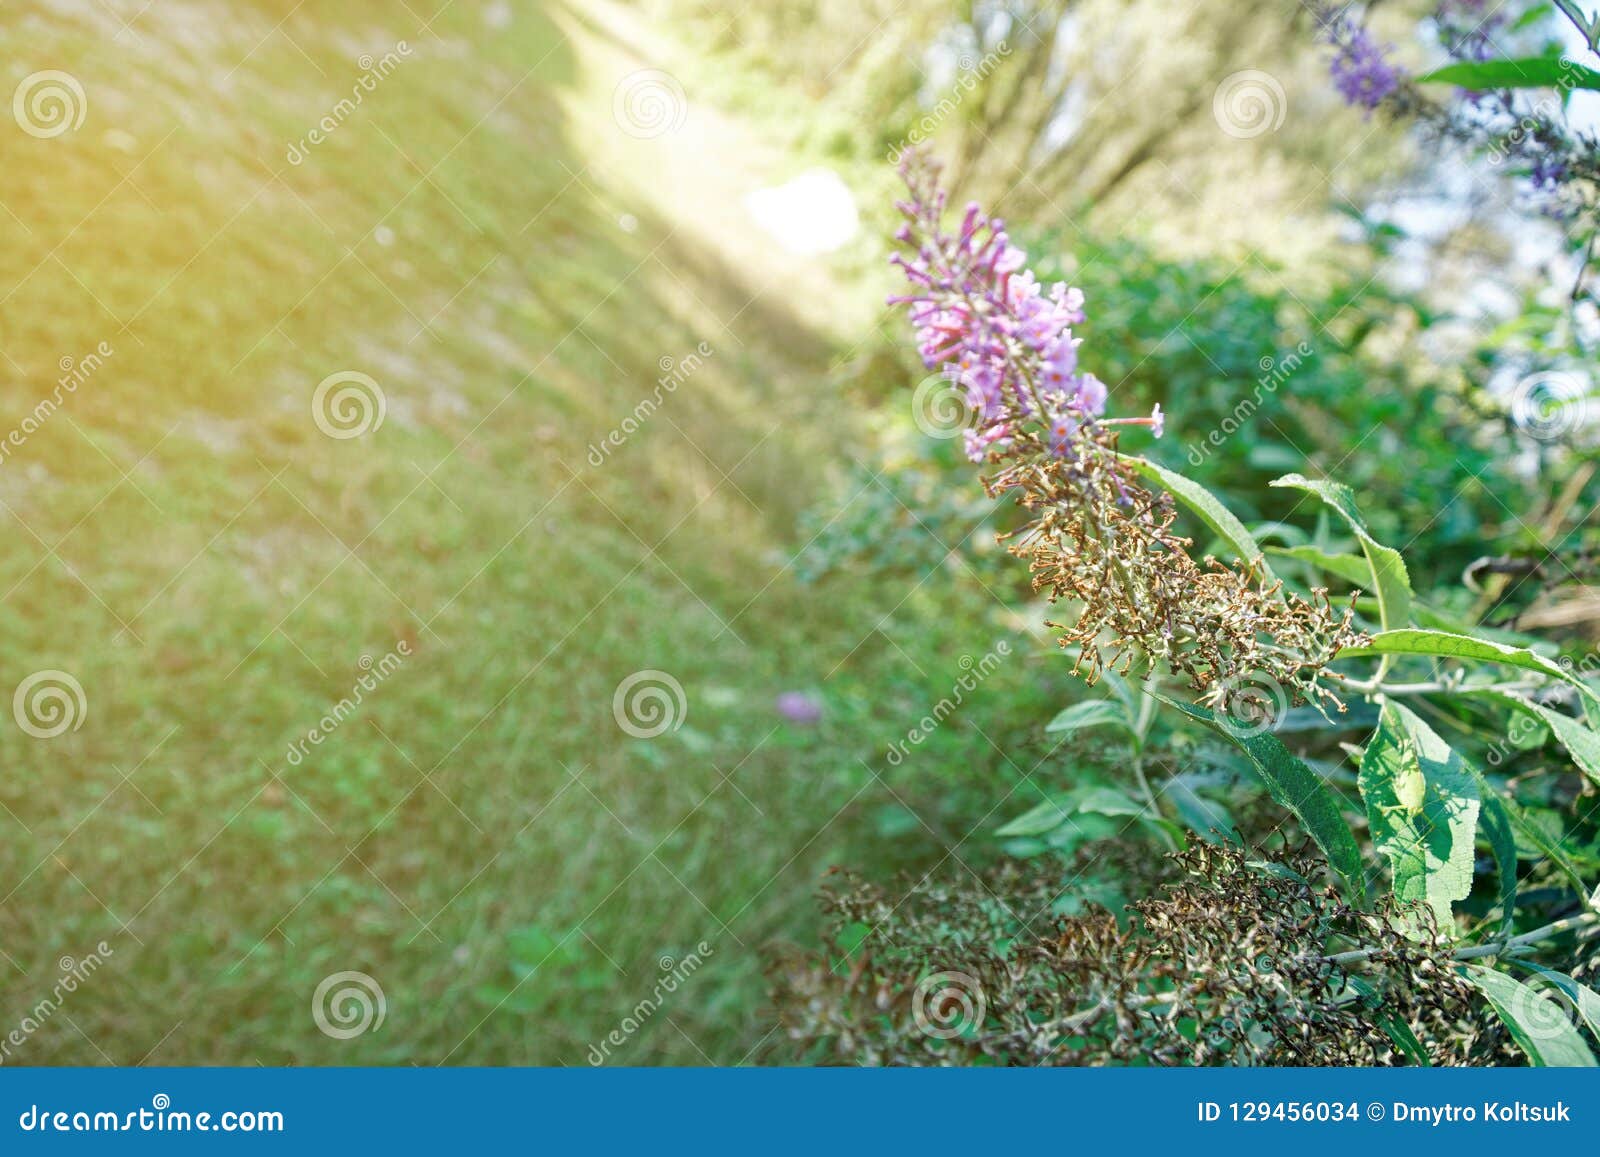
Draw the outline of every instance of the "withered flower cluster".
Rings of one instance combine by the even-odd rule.
[[[1325,869],[1303,852],[1265,863],[1236,847],[1197,844],[1171,858],[1162,897],[1133,904],[1126,925],[1103,909],[1070,918],[1049,914],[1061,880],[1058,868],[1008,866],[980,881],[921,881],[901,898],[852,878],[824,891],[821,903],[830,920],[831,951],[780,957],[773,966],[774,1000],[803,1061],[884,1065],[1379,1065],[1519,1063],[1508,1036],[1454,968],[1449,947],[1432,934],[1415,935],[1419,914],[1390,907],[1371,912],[1353,909],[1319,881]]]
[[[1074,621],[1047,623],[1063,632],[1061,646],[1078,649],[1075,669],[1093,683],[1105,666],[1126,674],[1142,656],[1147,670],[1163,664],[1214,707],[1224,707],[1237,689],[1269,679],[1300,700],[1338,701],[1317,679],[1341,648],[1362,641],[1349,609],[1335,610],[1322,588],[1304,598],[1260,577],[1253,563],[1230,566],[1210,557],[1199,563],[1189,553],[1193,541],[1173,530],[1177,515],[1171,496],[1146,488],[1116,452],[1116,433],[1086,427],[1062,454],[1042,453],[1023,436],[1009,453],[994,456],[1000,469],[983,481],[991,497],[1010,491],[1035,517],[1007,539],[1010,552],[1028,563],[1035,590],[1047,592],[1052,602],[1071,600],[1080,606]]]
[[[1072,326],[1084,320],[1082,292],[1059,284],[1044,292],[999,221],[968,205],[956,233],[946,231],[937,164],[915,152],[901,166],[912,197],[897,204],[906,221],[896,236],[907,249],[894,257],[910,281],[911,291],[890,301],[908,306],[925,364],[943,369],[972,412],[966,441],[970,458],[996,468],[983,482],[991,497],[1012,491],[1034,518],[1009,538],[1009,550],[1029,564],[1035,589],[1081,605],[1072,623],[1051,623],[1065,632],[1061,644],[1078,649],[1078,668],[1092,683],[1107,666],[1125,673],[1141,658],[1151,672],[1163,664],[1213,706],[1224,705],[1234,687],[1272,680],[1298,701],[1336,698],[1316,680],[1341,647],[1360,641],[1349,609],[1336,612],[1321,589],[1304,598],[1269,580],[1260,559],[1197,562],[1189,553],[1193,543],[1173,529],[1177,516],[1171,496],[1150,490],[1117,450],[1121,427],[1151,427],[1158,437],[1165,421],[1158,406],[1150,417],[1105,418],[1108,389],[1082,366]]]

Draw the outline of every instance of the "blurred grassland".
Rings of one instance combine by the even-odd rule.
[[[783,566],[798,549],[797,514],[828,497],[859,433],[830,375],[879,317],[825,268],[786,261],[736,220],[738,183],[793,175],[718,109],[693,109],[685,150],[620,135],[610,113],[618,76],[689,48],[619,39],[614,11],[515,4],[501,27],[478,5],[449,5],[427,26],[403,4],[27,6],[4,29],[8,86],[41,67],[71,70],[89,95],[86,125],[54,140],[6,130],[0,176],[0,391],[8,430],[53,389],[61,363],[108,343],[113,354],[0,468],[0,510],[11,546],[0,558],[0,683],[56,667],[77,677],[90,705],[82,728],[48,742],[0,727],[0,1029],[10,1028],[51,989],[59,960],[109,942],[115,956],[9,1063],[575,1063],[655,985],[658,961],[709,940],[716,951],[687,992],[618,1055],[626,1063],[760,1060],[770,1048],[758,949],[808,926],[816,874],[835,860],[888,869],[980,854],[958,843],[976,818],[928,784],[929,767],[991,783],[984,797],[1020,812],[1038,793],[1004,749],[1007,712],[1030,714],[1038,673],[1018,658],[982,688],[984,728],[950,724],[886,784],[860,762],[873,760],[1006,628],[931,567],[921,582],[847,577],[803,590]],[[613,722],[613,688],[642,667],[670,671],[689,696],[685,727],[653,741],[628,740]],[[389,1002],[383,1027],[350,1042],[328,1039],[309,1016],[317,981],[347,968],[377,977]],[[370,374],[388,399],[382,428],[349,442],[323,437],[309,415],[316,383],[343,369]],[[706,340],[716,354],[600,469],[584,454],[654,388],[662,357],[680,358]],[[403,38],[414,52],[299,166],[284,153],[352,87],[364,52],[379,58]],[[286,749],[402,639],[415,653],[302,765],[287,764]],[[816,690],[827,706],[814,730],[783,724],[771,700],[792,687]]]

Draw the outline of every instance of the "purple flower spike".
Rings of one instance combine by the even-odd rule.
[[[1057,456],[1067,456],[1079,430],[1115,423],[1150,426],[1150,419],[1104,419],[1108,388],[1080,365],[1080,340],[1072,329],[1085,321],[1083,292],[1068,285],[1041,286],[998,218],[987,217],[978,205],[967,205],[955,234],[941,225],[942,194],[937,191],[935,164],[922,154],[909,154],[901,167],[913,196],[898,205],[911,231],[907,248],[894,259],[910,281],[909,292],[891,298],[892,303],[908,306],[919,350],[928,368],[944,366],[963,387],[974,418],[964,437],[967,456],[977,463],[1005,453],[1017,438],[1041,434]]]

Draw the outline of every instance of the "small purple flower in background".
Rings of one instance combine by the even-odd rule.
[[[1563,159],[1547,156],[1541,156],[1535,160],[1529,174],[1529,179],[1534,190],[1544,192],[1554,191],[1561,184],[1567,173],[1567,165]]]
[[[1365,28],[1337,22],[1327,28],[1326,37],[1338,50],[1330,65],[1330,74],[1337,89],[1348,105],[1373,110],[1400,88],[1405,72],[1387,60],[1388,47],[1379,45]]]
[[[777,698],[775,706],[779,714],[790,722],[802,725],[813,725],[820,721],[822,714],[822,704],[819,699],[807,692],[795,691],[782,692]]]
[[[1480,62],[1491,59],[1495,54],[1491,37],[1502,29],[1508,17],[1504,12],[1487,10],[1487,0],[1440,0],[1433,17],[1438,28],[1441,41],[1452,57],[1462,60]]]

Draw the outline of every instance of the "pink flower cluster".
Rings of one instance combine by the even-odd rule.
[[[913,286],[912,292],[889,299],[891,304],[908,304],[922,358],[930,369],[943,366],[953,381],[964,387],[975,422],[966,432],[966,449],[972,461],[983,461],[991,450],[1005,450],[1020,422],[1039,423],[1055,453],[1061,454],[1081,427],[1089,423],[1149,425],[1161,437],[1163,420],[1159,405],[1150,418],[1102,420],[1109,392],[1093,373],[1080,370],[1078,339],[1071,328],[1085,320],[1082,291],[1058,282],[1047,293],[1026,266],[1026,255],[1012,243],[1000,219],[987,217],[976,203],[968,205],[954,236],[942,228],[946,194],[937,185],[937,166],[923,154],[909,154],[900,167],[912,196],[895,204],[906,220],[895,237],[913,251],[892,257]]]

